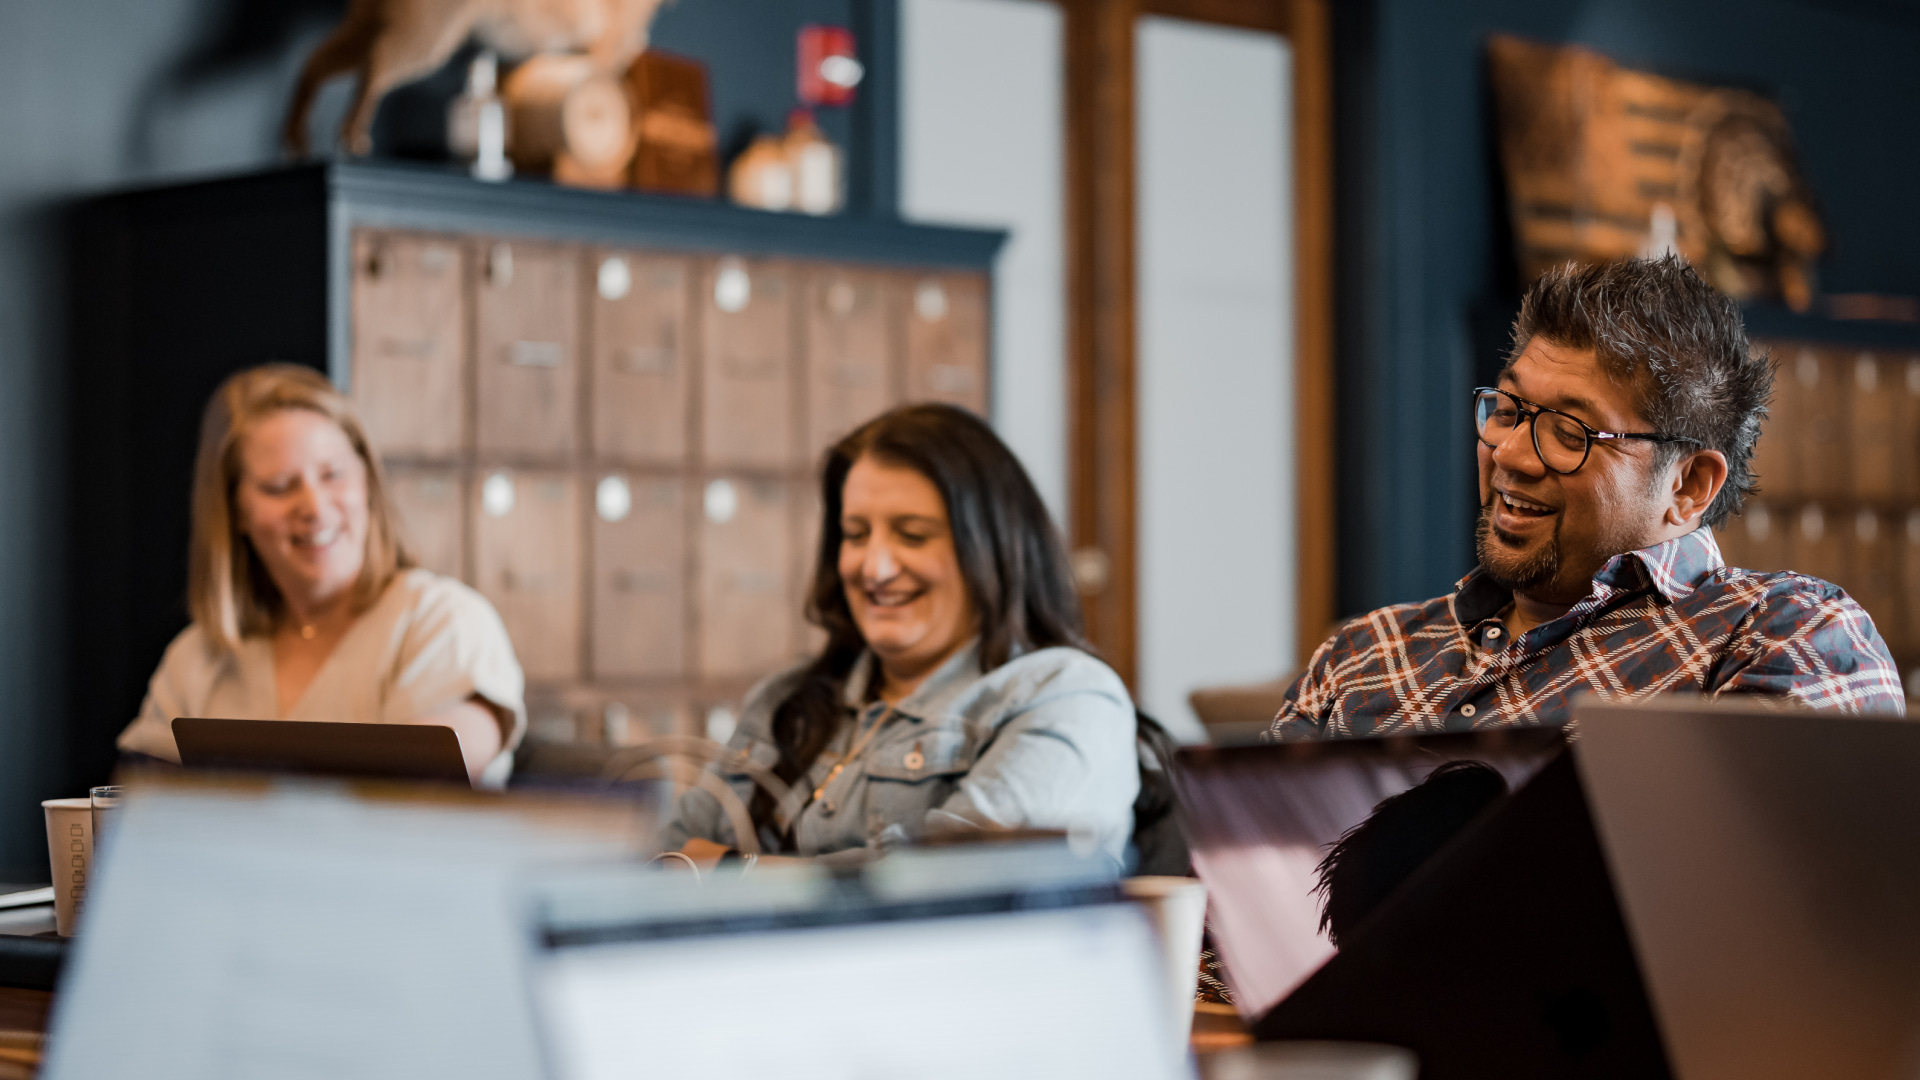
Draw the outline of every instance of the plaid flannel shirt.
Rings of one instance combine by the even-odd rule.
[[[1566,723],[1575,697],[1586,692],[1627,700],[1665,692],[1776,695],[1814,708],[1902,714],[1906,705],[1898,670],[1867,613],[1839,587],[1795,572],[1758,573],[1725,566],[1711,532],[1704,528],[1664,543],[1613,557],[1593,579],[1593,591],[1566,614],[1512,639],[1500,617],[1512,598],[1478,567],[1459,582],[1454,593],[1425,602],[1385,607],[1348,623],[1317,649],[1304,673],[1292,685],[1267,735],[1281,741]]]

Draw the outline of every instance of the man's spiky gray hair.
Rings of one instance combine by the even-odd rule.
[[[1636,258],[1585,266],[1570,263],[1541,275],[1527,291],[1514,327],[1511,359],[1516,359],[1535,336],[1565,348],[1592,350],[1610,377],[1633,390],[1639,411],[1658,431],[1690,437],[1726,456],[1729,472],[1725,485],[1703,516],[1705,525],[1717,526],[1739,511],[1746,496],[1758,489],[1750,463],[1772,393],[1774,366],[1767,354],[1752,352],[1737,305],[1711,287],[1678,255]],[[1653,463],[1660,472],[1690,449],[1686,443],[1657,444]]]

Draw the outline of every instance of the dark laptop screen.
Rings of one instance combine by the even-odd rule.
[[[1209,923],[1243,1017],[1258,1017],[1290,993],[1333,955],[1342,930],[1350,931],[1446,840],[1520,786],[1559,752],[1565,741],[1560,728],[1520,728],[1483,732],[1219,748],[1195,747],[1182,750],[1174,770],[1196,871],[1209,887]]]

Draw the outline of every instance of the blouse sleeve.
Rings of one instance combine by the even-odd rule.
[[[456,705],[476,695],[495,707],[511,724],[504,733],[503,752],[516,749],[527,728],[523,674],[504,625],[492,605],[475,590],[451,579],[416,571],[424,583],[409,619],[405,622],[389,685],[381,707],[384,722],[405,722]]]
[[[191,625],[172,641],[151,678],[148,690],[137,716],[117,738],[119,750],[143,754],[177,763],[180,756],[170,728],[173,717],[202,715],[215,660],[208,656],[204,637]]]

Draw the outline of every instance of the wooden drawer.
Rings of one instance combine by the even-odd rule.
[[[583,515],[577,478],[564,472],[492,470],[477,477],[471,497],[474,526],[474,585],[495,605],[506,625],[528,680],[554,680],[578,677],[581,665],[582,573],[580,532]]]
[[[397,515],[402,538],[420,566],[440,574],[461,579],[466,577],[463,483],[460,473],[452,468],[395,467],[385,472],[390,500]]]
[[[808,621],[805,615],[805,606],[813,585],[821,540],[822,508],[819,496],[820,485],[816,477],[794,483],[791,496],[793,508],[794,534],[791,549],[793,572],[790,585],[795,623],[794,649],[797,657],[810,657],[818,654],[827,641],[825,632]]]
[[[985,276],[977,274],[904,275],[908,288],[906,317],[907,399],[911,401],[941,401],[959,405],[986,417],[988,405],[988,296]]]
[[[686,484],[675,478],[636,478],[609,472],[596,478],[595,507],[591,524],[593,572],[592,576],[590,658],[594,678],[639,678],[677,676],[684,672],[686,655]]]
[[[712,466],[786,468],[795,462],[794,363],[792,350],[794,271],[784,264],[726,258],[707,265],[702,276],[699,297],[703,322],[701,393],[702,445],[705,463]]]
[[[1900,637],[1907,650],[1904,655],[1896,654],[1904,663],[1911,665],[1920,659],[1916,654],[1920,652],[1920,508],[1907,512],[1899,523],[1902,527],[1893,541],[1899,552],[1900,609],[1896,616],[1901,620]]]
[[[1847,465],[1835,480],[1850,480],[1851,492],[1857,499],[1881,503],[1900,497],[1906,483],[1902,437],[1912,424],[1911,394],[1907,391],[1905,365],[1865,351],[1856,353],[1844,367],[1849,394],[1846,425]]]
[[[1774,504],[1759,499],[1748,499],[1742,514],[1725,522],[1716,534],[1724,560],[1730,566],[1761,572],[1774,572],[1788,569],[1791,558],[1789,547],[1790,532],[1794,524],[1791,513]]]
[[[1800,506],[1791,519],[1788,541],[1788,569],[1836,584],[1842,583],[1851,576],[1848,561],[1850,553],[1850,515],[1837,514],[1833,507],[1810,502]]]
[[[467,353],[466,251],[456,240],[361,230],[354,236],[351,299],[352,347],[351,392],[378,453],[449,458],[465,448],[468,384],[464,376]]]
[[[1848,524],[1850,547],[1847,564],[1847,578],[1839,584],[1869,613],[1892,652],[1903,655],[1906,650],[1904,621],[1901,617],[1901,560],[1904,544],[1904,515],[1889,517],[1871,509],[1859,509]]]
[[[897,338],[898,290],[895,278],[886,274],[842,268],[823,268],[808,275],[804,301],[807,381],[805,464],[816,467],[827,447],[863,423],[884,411],[898,399],[893,377]]]
[[[1828,498],[1847,495],[1851,489],[1847,456],[1850,447],[1846,413],[1854,380],[1853,350],[1801,345],[1786,348],[1777,382],[1775,398],[1792,431],[1782,448],[1791,459],[1784,470],[1792,479],[1792,493],[1805,498]]]
[[[770,673],[791,657],[793,630],[789,503],[787,488],[779,481],[717,477],[706,482],[698,518],[698,649],[700,673],[707,678],[756,677]]]
[[[686,458],[690,384],[688,343],[689,295],[693,272],[690,260],[620,251],[601,252],[593,261],[591,410],[594,452],[605,459],[677,464]]]
[[[1896,498],[1905,503],[1920,503],[1920,353],[1882,354],[1884,383],[1891,383],[1885,390],[1901,400],[1897,408],[1894,440],[1896,460],[1895,464]]]
[[[513,458],[566,459],[576,448],[579,389],[580,260],[572,248],[505,241],[480,245],[481,271],[476,291],[477,449],[483,455]]]

